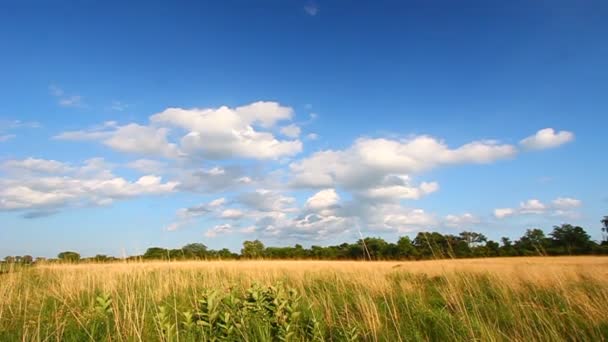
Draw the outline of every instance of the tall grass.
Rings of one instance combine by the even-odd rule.
[[[220,296],[246,297],[249,289],[254,285],[261,289],[277,284],[298,294],[299,329],[286,339],[330,341],[356,340],[375,341],[599,341],[608,339],[608,257],[539,257],[403,262],[275,261],[154,262],[98,264],[56,264],[42,265],[0,275],[0,341],[192,341],[213,338],[209,335],[201,335],[202,325],[190,325],[203,300],[214,290]],[[243,315],[244,323],[230,339],[254,341],[271,338],[264,321]]]

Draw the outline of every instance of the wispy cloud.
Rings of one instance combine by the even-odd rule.
[[[5,142],[12,139],[16,137],[16,135],[12,134],[9,134],[5,135],[0,135],[0,142]]]
[[[51,95],[57,99],[59,105],[63,107],[85,107],[84,101],[82,96],[78,95],[71,94],[67,94],[61,87],[53,84],[49,86],[49,91]]]
[[[308,15],[312,16],[316,16],[319,12],[319,8],[317,4],[311,2],[304,6],[304,10]]]
[[[129,106],[128,104],[118,101],[112,101],[112,102],[109,108],[114,111],[119,111],[121,112],[127,109]]]

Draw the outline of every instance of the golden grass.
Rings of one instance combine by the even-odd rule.
[[[132,341],[163,340],[159,329],[154,327],[153,316],[160,304],[173,307],[177,323],[179,310],[195,306],[205,289],[247,288],[254,283],[266,285],[281,281],[298,290],[320,318],[326,328],[357,325],[364,340],[433,340],[433,331],[424,331],[436,320],[446,329],[445,338],[468,340],[562,340],[605,339],[603,325],[608,325],[608,257],[524,257],[400,262],[313,261],[208,261],[142,262],[99,264],[45,264],[26,271],[0,275],[0,331],[6,331],[5,337],[26,340],[65,340],[82,338],[93,339],[91,307],[97,294],[106,293],[113,298],[113,328],[106,339]],[[564,310],[569,320],[583,320],[570,327],[554,310]],[[503,311],[493,318],[487,307],[493,305]],[[85,335],[73,335],[70,330],[83,330]],[[577,335],[581,326],[588,330]],[[483,281],[488,278],[490,289]]]

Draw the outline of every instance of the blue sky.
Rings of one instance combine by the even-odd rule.
[[[425,230],[455,233],[464,230],[478,230],[493,239],[520,236],[527,228],[539,227],[548,232],[553,225],[568,222],[581,225],[599,240],[599,218],[608,213],[606,144],[608,65],[608,5],[601,1],[240,1],[163,3],[95,1],[8,1],[0,2],[0,217],[0,255],[21,254],[52,256],[65,249],[78,250],[84,255],[142,253],[149,246],[178,247],[190,242],[202,242],[213,248],[239,249],[242,240],[258,238],[270,245],[329,244],[358,239],[359,233],[391,239]]]

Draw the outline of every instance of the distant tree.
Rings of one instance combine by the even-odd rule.
[[[407,259],[414,258],[417,256],[416,249],[412,243],[411,239],[407,236],[403,236],[405,237],[400,237],[398,241],[397,240],[397,245],[398,257]]]
[[[516,249],[514,246],[512,241],[507,237],[502,237],[501,240],[502,245],[500,249],[499,255],[504,256],[514,256],[518,254]]]
[[[8,263],[15,263],[16,260],[14,256],[6,256],[4,259],[5,262]]]
[[[80,254],[76,252],[70,251],[65,251],[58,254],[57,257],[60,261],[69,262],[78,262],[80,259]]]
[[[447,249],[448,244],[446,238],[442,234],[435,232],[419,232],[413,241],[413,244],[416,248],[420,254],[421,258],[442,258],[450,256]]]
[[[34,259],[33,258],[31,255],[25,255],[21,258],[21,262],[25,264],[32,264]]]
[[[500,255],[500,244],[492,240],[488,240],[484,246],[486,251],[485,256],[489,257],[498,256]]]
[[[191,243],[182,247],[182,248],[184,255],[188,258],[205,258],[207,254],[207,246],[201,243]]]
[[[369,237],[358,241],[359,244],[363,246],[363,248],[367,248],[367,250],[371,259],[376,260],[385,258],[387,255],[388,245],[386,241],[381,238],[375,238]]]
[[[228,249],[227,248],[223,248],[217,252],[217,256],[222,259],[234,259],[238,257],[238,254],[232,252]]]
[[[554,226],[554,230],[551,234],[553,244],[558,248],[562,248],[564,252],[570,255],[574,253],[576,254],[587,253],[591,252],[592,242],[590,237],[581,226],[573,226],[569,224],[563,224],[560,226]]]
[[[519,250],[521,254],[526,255],[546,255],[546,250],[550,241],[546,237],[544,233],[541,229],[528,229],[524,235],[514,246]]]
[[[259,258],[263,257],[265,248],[264,244],[260,241],[256,239],[257,240],[251,241],[244,241],[243,243],[243,247],[241,250],[241,255],[245,258]]]
[[[144,259],[165,259],[169,258],[169,255],[168,250],[160,247],[152,247],[147,249],[143,256]]]
[[[111,258],[106,255],[101,254],[97,254],[96,256],[92,258],[94,260],[92,261],[101,262],[106,262],[111,260]]]

